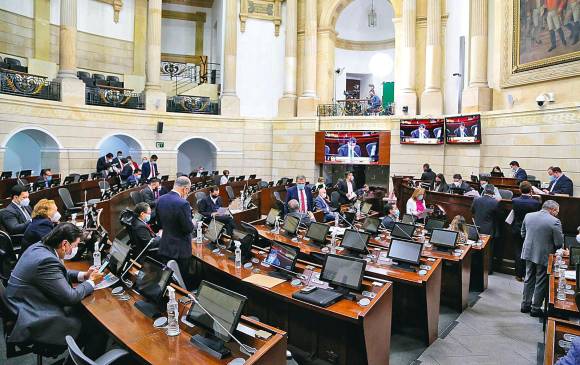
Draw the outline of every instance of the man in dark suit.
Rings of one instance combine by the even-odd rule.
[[[156,234],[149,225],[152,213],[151,207],[147,203],[143,202],[136,205],[133,211],[135,217],[134,218],[131,225],[131,237],[137,252],[141,252],[151,240],[151,239],[156,238]],[[150,247],[150,249],[156,247],[158,244],[158,240],[155,240]]]
[[[523,240],[521,234],[521,226],[526,215],[531,212],[539,211],[541,207],[541,202],[533,197],[531,193],[532,191],[532,187],[530,183],[526,181],[522,181],[519,186],[522,196],[512,199],[512,209],[514,213],[513,221],[511,225],[512,235],[515,242],[515,270],[516,280],[523,281],[525,274],[525,262],[521,259],[521,255]]]
[[[480,227],[480,233],[487,234],[493,237],[495,233],[499,202],[494,197],[495,193],[494,189],[495,187],[491,184],[486,184],[482,197],[477,197],[472,201],[471,212],[473,213],[476,225]]]
[[[121,169],[119,176],[123,182],[127,181],[129,178],[133,173],[133,168],[132,164],[128,163],[127,159],[122,158],[119,163],[123,165],[122,171]]]
[[[378,158],[378,151],[377,146],[378,146],[377,142],[371,142],[373,143],[368,143],[366,146],[367,153],[369,157],[370,157],[372,161],[376,161]]]
[[[340,179],[337,185],[337,190],[340,195],[339,203],[344,204],[348,203],[356,199],[357,195],[356,194],[356,186],[355,186],[353,173],[349,171],[346,171],[344,180]]]
[[[141,194],[145,202],[153,209],[154,209],[160,196],[160,182],[158,178],[151,178],[147,187],[141,190]]]
[[[312,190],[306,187],[306,179],[304,175],[300,175],[296,177],[296,185],[292,187],[287,190],[286,199],[286,210],[289,201],[293,199],[299,201],[299,210],[301,213],[305,213],[309,211],[313,211],[314,206],[313,201]]]
[[[113,154],[111,153],[107,153],[106,155],[101,157],[97,160],[96,171],[99,174],[106,178],[107,177],[109,173],[109,169],[111,168],[113,160]]]
[[[132,170],[130,171],[133,172],[129,176],[126,181],[128,185],[138,185],[141,179],[141,170],[137,168],[138,169]]]
[[[425,125],[421,124],[418,129],[413,130],[411,133],[411,138],[420,138],[418,139],[427,138],[431,138],[431,136],[429,130],[426,129]]]
[[[571,179],[564,175],[560,167],[551,167],[552,173],[555,179],[550,182],[548,189],[544,189],[544,192],[548,194],[566,194],[573,197],[573,183]]]
[[[526,171],[520,167],[519,163],[516,161],[511,161],[510,164],[513,173],[513,177],[517,179],[519,181],[523,181],[528,179],[528,177]]]
[[[459,127],[460,128],[455,129],[454,133],[456,137],[467,137],[471,136],[470,131],[465,127],[464,123],[461,123]]]
[[[123,159],[123,152],[119,150],[116,154],[116,157],[113,159],[112,164],[114,166],[120,171],[122,171],[122,170],[127,163],[127,159]]]
[[[429,182],[432,186],[435,179],[436,175],[435,171],[434,173],[427,162],[423,166],[423,172],[421,176],[421,180],[427,182]]]
[[[52,172],[50,168],[45,168],[47,169],[42,169],[40,175],[36,181],[37,182],[44,182],[44,187],[49,188],[52,180]]]
[[[348,143],[339,147],[338,151],[338,155],[342,157],[360,157],[361,155],[361,151],[360,146],[357,145],[356,140],[355,138],[351,137],[348,142]]]
[[[103,276],[96,268],[91,268],[86,272],[67,270],[61,260],[67,255],[71,255],[74,249],[79,243],[82,231],[71,223],[61,223],[42,241],[32,245],[23,253],[10,276],[6,290],[7,300],[17,313],[17,319],[8,341],[14,343],[24,343],[37,342],[48,345],[66,346],[65,336],[70,335],[76,338],[78,343],[88,357],[93,358],[100,356],[106,347],[107,337],[94,322],[88,313],[79,313],[79,308],[74,308],[84,298],[92,294],[95,286],[102,280]],[[72,287],[71,283],[79,283],[76,287]]]
[[[8,206],[0,211],[0,223],[7,231],[8,235],[16,235],[23,234],[30,223],[32,219],[31,216],[32,211],[29,205],[30,204],[29,193],[22,185],[14,185],[11,190],[11,195],[12,201]]]
[[[205,221],[209,221],[214,218],[218,221],[224,223],[228,235],[232,236],[233,232],[235,228],[235,223],[233,217],[229,214],[218,214],[219,207],[220,209],[223,203],[221,198],[219,195],[219,187],[215,186],[210,188],[209,195],[202,200],[198,202],[198,210],[201,215],[205,217]]]
[[[325,188],[321,188],[318,192],[318,196],[314,199],[315,208],[323,212],[324,216],[324,222],[334,221],[335,217],[335,212],[333,212],[327,197],[327,193]]]
[[[191,188],[191,182],[189,178],[185,176],[181,176],[175,180],[173,190],[159,198],[156,209],[158,222],[163,230],[159,244],[159,254],[165,261],[174,260],[177,262],[183,277],[188,287],[192,285],[193,279],[190,273],[190,266],[192,259],[191,245],[194,226],[192,220],[191,207],[186,198]]]
[[[470,185],[466,182],[462,180],[462,176],[459,174],[454,174],[453,177],[453,184],[449,187],[450,189],[454,188],[458,188],[462,190],[464,194],[465,193],[473,190]]]
[[[150,161],[143,162],[142,167],[141,165],[142,176],[146,179],[150,179],[159,175],[157,164],[158,157],[156,155],[152,155],[149,160]]]

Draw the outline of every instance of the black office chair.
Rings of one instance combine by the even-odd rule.
[[[204,200],[207,196],[204,192],[200,191],[198,191],[194,193],[195,195],[195,200],[198,204],[200,202],[198,201]]]
[[[281,212],[285,212],[285,205],[284,201],[282,201],[279,191],[274,191],[273,193],[274,201],[274,205],[273,207]]]
[[[502,199],[504,199],[511,200],[513,196],[513,192],[509,190],[502,189],[498,189],[500,195]]]
[[[235,198],[235,194],[233,188],[229,185],[228,184],[225,188],[229,199],[233,201]]]
[[[78,206],[76,206],[72,199],[72,198],[68,189],[63,187],[64,188],[59,188],[58,191],[60,197],[65,207],[65,217],[67,217],[74,213],[78,213],[82,211],[82,207]]]
[[[133,221],[135,219],[135,215],[131,209],[127,208],[126,208],[121,211],[119,218],[121,225],[126,228],[129,232]]]
[[[7,283],[11,273],[17,262],[17,257],[14,251],[13,244],[11,239],[9,235],[4,231],[0,231],[0,281]]]
[[[339,209],[340,207],[340,193],[337,191],[333,191],[331,194],[331,204],[334,209]]]
[[[144,201],[143,197],[140,191],[133,191],[130,193],[130,197],[133,203],[134,204],[136,205]]]
[[[68,352],[71,358],[76,365],[108,365],[114,362],[120,358],[128,355],[128,351],[121,349],[113,349],[109,351],[93,361],[85,355],[80,349],[73,338],[67,335],[65,338],[68,346]]]

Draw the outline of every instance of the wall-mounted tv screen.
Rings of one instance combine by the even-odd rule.
[[[410,119],[408,120],[401,120],[400,125],[400,144],[444,144],[444,119]]]
[[[465,116],[446,117],[446,142],[449,144],[479,144],[482,142],[481,133],[481,126],[480,115],[469,115]]]
[[[372,165],[388,165],[390,161],[390,132],[360,131],[328,131],[324,132],[317,132],[316,149],[316,162],[326,164]]]

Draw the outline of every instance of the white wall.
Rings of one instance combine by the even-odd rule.
[[[215,147],[210,143],[202,139],[191,139],[181,145],[178,150],[177,161],[177,171],[187,174],[201,166],[206,170],[210,171],[215,170],[217,156]]]
[[[15,13],[21,15],[32,18],[34,15],[34,0],[0,0],[0,9]]]
[[[54,172],[59,172],[58,159],[58,145],[50,136],[40,131],[33,129],[28,129],[15,134],[6,144],[3,170],[8,171],[13,171],[14,175],[17,171],[29,169],[33,170],[33,174],[38,174],[42,168],[51,168]]]
[[[119,15],[119,22],[115,24],[113,6],[94,0],[77,0],[77,27],[79,31],[97,35],[107,37],[128,41],[133,41],[134,37],[134,25],[135,5],[134,0],[123,0],[123,6]],[[51,0],[50,19],[50,24],[60,25],[60,0]]]
[[[225,9],[223,0],[214,0],[214,1],[211,13],[212,14],[210,26],[210,30],[209,35],[211,40],[208,44],[210,47],[210,62],[222,65],[223,46],[224,26],[223,18],[224,20],[224,11]]]
[[[124,135],[114,135],[102,141],[99,147],[99,156],[103,156],[110,152],[115,156],[118,150],[122,151],[124,157],[131,155],[133,161],[140,162],[141,160],[141,149],[139,143],[132,138]]]
[[[240,32],[238,27],[237,58],[237,94],[240,99],[240,112],[242,116],[257,117],[273,117],[277,115],[278,101],[282,95],[284,79],[285,27],[283,21],[278,38],[274,35],[274,22],[262,20],[248,19],[244,33]],[[283,6],[281,19],[285,19],[285,6]]]
[[[355,0],[348,5],[341,13],[337,21],[336,30],[339,38],[360,41],[379,41],[394,38],[394,26],[392,20],[394,13],[392,7],[388,1],[384,0],[374,0],[374,8],[377,15],[377,25],[373,28],[368,28],[368,12],[371,6],[371,0]]]
[[[173,19],[162,19],[161,46],[161,52],[166,53],[182,55],[195,55],[195,22]]]
[[[445,69],[443,77],[444,83],[444,114],[457,114],[457,107],[459,83],[457,77],[453,77],[452,74],[460,72],[459,57],[459,40],[461,36],[465,36],[465,63],[464,88],[467,84],[468,76],[469,34],[469,2],[464,0],[447,0],[447,7],[448,17],[446,29],[445,40],[446,53],[445,54]]]

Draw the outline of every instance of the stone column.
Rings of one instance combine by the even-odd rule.
[[[297,0],[286,0],[286,21],[285,58],[285,76],[283,97],[279,100],[278,113],[280,117],[296,117],[296,82],[297,60]]]
[[[83,105],[85,101],[84,83],[76,77],[76,50],[77,20],[77,0],[61,0],[60,7],[60,28],[59,51],[59,70],[56,78],[61,82],[61,99],[64,104],[71,105]]]
[[[240,100],[236,93],[236,74],[237,36],[238,12],[236,0],[225,0],[226,11],[225,28],[224,55],[224,63],[223,90],[221,98],[221,115],[236,116],[240,116]]]
[[[441,73],[443,65],[441,61],[441,0],[428,0],[427,17],[427,33],[426,56],[425,83],[425,89],[421,97],[421,114],[426,115],[439,115],[443,113],[443,99],[441,89]]]
[[[137,75],[144,77],[146,73],[147,38],[147,0],[135,0],[134,38],[133,65],[133,75]]]
[[[50,51],[51,47],[50,36],[50,0],[34,0],[34,59],[50,62]]]
[[[402,18],[400,30],[401,47],[400,68],[400,83],[398,95],[396,102],[396,114],[403,114],[403,106],[408,108],[407,114],[412,115],[417,114],[417,101],[415,76],[416,30],[416,0],[403,0],[403,5]]]
[[[316,115],[316,111],[318,100],[316,93],[317,51],[317,0],[305,0],[305,21],[304,44],[304,54],[302,67],[303,85],[303,91],[301,96],[298,100],[297,109],[297,114],[299,117],[312,116]]]
[[[334,75],[335,55],[336,33],[333,29],[319,29],[317,36],[317,78],[317,90],[318,102],[321,104],[331,104],[334,97],[333,93]]]
[[[487,50],[488,36],[488,0],[470,0],[470,44],[468,88],[464,90],[462,101],[462,112],[474,112],[491,110],[492,104],[492,90],[489,88],[487,74],[487,60],[488,54]]]
[[[146,96],[146,110],[162,112],[166,110],[166,94],[161,91],[160,83],[161,43],[162,0],[149,0],[147,14],[147,49],[146,72],[145,94]]]

